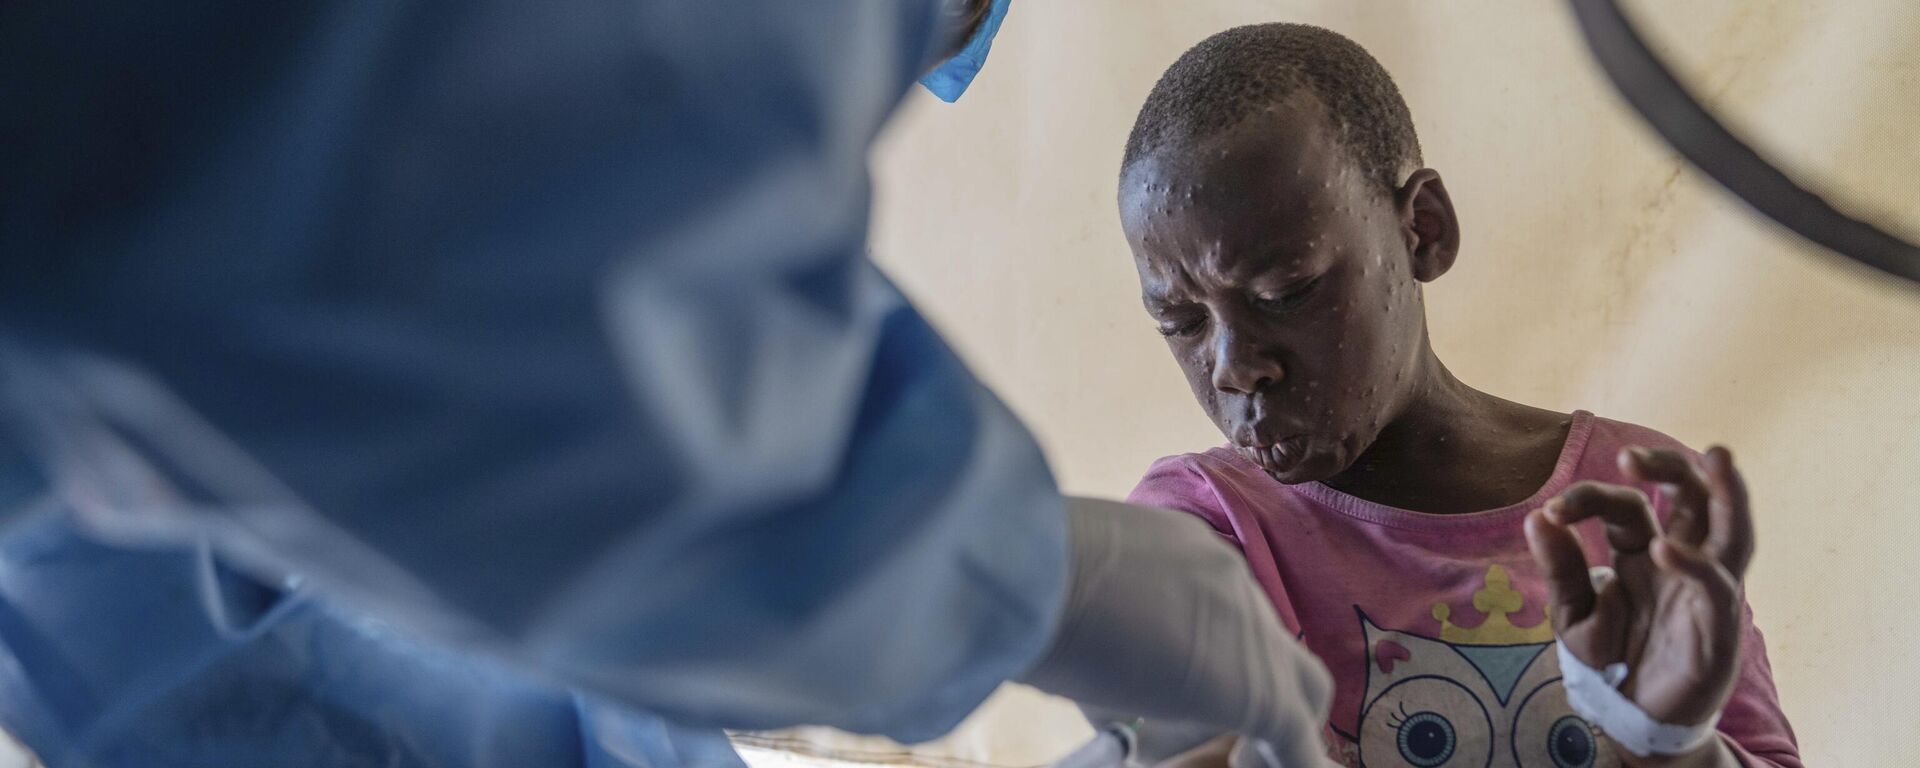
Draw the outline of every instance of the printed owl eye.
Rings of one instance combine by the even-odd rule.
[[[1592,768],[1597,747],[1591,730],[1586,722],[1575,716],[1568,715],[1561,718],[1553,724],[1548,734],[1546,749],[1556,768]]]
[[[1487,707],[1474,693],[1454,680],[1424,675],[1407,678],[1387,687],[1371,702],[1361,717],[1359,740],[1360,763],[1369,766],[1432,768],[1488,765],[1494,749],[1495,730]]]
[[[1618,768],[1618,760],[1586,721],[1574,714],[1566,701],[1566,692],[1559,679],[1555,678],[1527,693],[1516,707],[1512,730],[1512,748],[1516,764],[1526,766],[1552,766],[1556,768]]]
[[[1418,768],[1431,768],[1442,765],[1451,758],[1456,749],[1457,736],[1451,723],[1443,716],[1436,713],[1423,711],[1407,717],[1399,726],[1397,741],[1401,757]]]

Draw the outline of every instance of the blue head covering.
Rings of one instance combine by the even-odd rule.
[[[961,51],[922,77],[920,83],[941,100],[951,103],[959,99],[981,69],[1008,9],[1011,0],[992,0],[988,13],[967,41]]]

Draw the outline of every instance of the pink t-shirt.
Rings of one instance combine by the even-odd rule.
[[[1551,478],[1532,498],[1507,507],[1465,514],[1424,514],[1367,502],[1317,483],[1284,486],[1228,448],[1157,460],[1128,500],[1195,513],[1238,544],[1283,621],[1328,665],[1336,684],[1328,736],[1334,757],[1349,766],[1613,766],[1619,760],[1566,705],[1545,608],[1545,584],[1526,546],[1522,525],[1525,514],[1580,480],[1625,483],[1615,464],[1619,449],[1629,446],[1682,448],[1675,440],[1648,429],[1579,412]],[[1761,635],[1746,609],[1740,679],[1718,729],[1750,766],[1802,766],[1793,733],[1778,703]],[[1611,561],[1596,520],[1580,526],[1591,564]],[[1663,519],[1667,504],[1645,485]]]

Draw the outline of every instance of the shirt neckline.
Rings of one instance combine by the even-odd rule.
[[[1454,514],[1437,514],[1414,511],[1368,501],[1334,489],[1319,482],[1285,485],[1274,479],[1237,452],[1226,448],[1217,448],[1210,452],[1251,472],[1259,481],[1269,484],[1272,489],[1302,496],[1332,511],[1373,524],[1415,531],[1453,531],[1510,526],[1572,484],[1574,472],[1583,458],[1589,443],[1595,419],[1592,413],[1580,409],[1572,414],[1572,422],[1551,475],[1544,484],[1525,500],[1497,508]]]

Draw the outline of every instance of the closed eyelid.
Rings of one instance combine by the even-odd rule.
[[[1149,313],[1158,314],[1196,305],[1196,302],[1189,301],[1173,297],[1163,296],[1145,296],[1142,301],[1144,307]]]
[[[1269,290],[1258,291],[1256,295],[1269,296],[1280,296],[1300,291],[1313,285],[1325,276],[1324,272],[1316,273],[1292,275]]]

